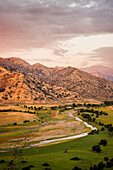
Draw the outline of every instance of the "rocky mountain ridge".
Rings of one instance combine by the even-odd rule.
[[[4,59],[0,58],[0,81],[1,79],[0,88],[0,100],[14,100],[31,101],[39,102],[56,101],[72,101],[72,102],[79,98],[102,99],[112,99],[113,97],[113,83],[104,79],[96,77],[90,74],[73,67],[70,67],[70,66],[60,69],[57,67],[55,68],[51,67],[47,67],[43,65],[38,63],[33,65],[31,65],[25,61],[19,58],[10,58]],[[5,90],[3,90],[3,87],[5,87]]]

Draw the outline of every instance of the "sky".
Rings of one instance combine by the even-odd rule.
[[[93,65],[101,65],[106,66],[113,67],[113,0],[0,0],[0,57],[6,58],[11,57],[18,57],[23,59],[30,63],[30,64],[39,63],[52,67],[57,66],[73,66],[78,68],[83,67],[87,67]]]

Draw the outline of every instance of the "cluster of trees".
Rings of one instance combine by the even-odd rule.
[[[100,145],[94,145],[92,148],[92,150],[98,153],[100,153],[102,151],[100,147]]]
[[[0,109],[0,112],[10,112],[14,110],[11,109]]]
[[[102,140],[101,139],[98,145],[94,145],[92,148],[92,150],[98,153],[100,153],[102,151],[100,145],[102,145],[106,146],[107,144],[107,140],[105,139]]]
[[[103,145],[106,146],[107,144],[107,140],[104,139],[100,141],[99,144],[99,145]]]
[[[107,128],[109,133],[112,135],[113,133],[113,128],[112,124],[106,124],[106,125],[103,123],[99,122],[100,127],[101,126],[105,126],[101,128],[101,131],[104,131],[105,129],[106,127]],[[104,127],[105,127],[105,128],[104,128]]]
[[[112,135],[113,133],[113,128],[112,124],[106,124],[108,125],[104,125],[108,130]]]
[[[80,115],[82,116],[82,117],[87,119],[89,121],[95,122],[96,119],[94,117],[92,120],[91,115],[84,113]]]
[[[52,105],[51,110],[57,110],[59,108],[57,106],[53,106]]]
[[[26,105],[24,105],[24,108],[26,108],[30,110],[31,108],[31,110],[35,110],[35,111],[43,109],[43,106],[39,107],[33,106],[35,107],[31,106],[29,107]]]
[[[104,101],[104,104],[107,106],[113,105],[113,101]]]
[[[104,160],[107,162],[103,163],[102,161],[100,162],[96,165],[91,166],[90,169],[91,170],[102,170],[106,167],[107,168],[112,168],[113,166],[113,158],[109,160],[107,157],[104,157]]]
[[[100,162],[96,165],[91,166],[90,169],[91,170],[103,170],[105,168],[103,167],[107,167],[106,166],[102,161]]]
[[[99,115],[106,115],[107,117],[108,113],[101,111],[96,110],[96,111],[93,109],[80,109],[80,112],[87,112],[96,114],[96,117],[99,117]],[[92,115],[93,117],[93,114]]]
[[[83,106],[88,107],[100,107],[104,105],[102,104],[89,104],[83,103],[85,104],[78,104],[80,103],[77,104],[73,103],[73,105],[72,103],[73,107],[85,107]]]
[[[106,124],[106,125],[103,123],[99,122],[100,127],[101,126],[105,126],[101,128],[101,132],[102,131],[106,130],[104,129],[107,128],[109,133],[112,135],[113,133],[113,128],[112,124]]]
[[[96,133],[97,134],[99,134],[99,130],[93,130],[87,134],[92,135]]]
[[[29,111],[25,111],[13,109],[4,109],[0,110],[0,112],[20,112],[33,114],[39,114],[36,112],[32,112],[28,110]]]

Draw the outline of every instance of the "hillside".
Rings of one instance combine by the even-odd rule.
[[[38,79],[35,79],[34,77],[21,73],[17,71],[13,71],[9,68],[5,69],[7,68],[0,67],[0,101],[3,102],[3,101],[8,102],[42,102],[51,101],[64,100],[68,100],[69,98],[68,96],[70,95],[71,97],[69,90],[67,90],[61,87],[52,86]]]
[[[1,83],[0,88],[6,87],[5,91],[1,92],[1,100],[5,99],[6,100],[14,100],[33,101],[37,102],[41,101],[45,102],[50,101],[70,101],[72,102],[79,98],[94,99],[109,99],[113,98],[113,83],[104,79],[96,77],[88,73],[79,70],[73,67],[68,67],[60,69],[58,67],[52,68],[44,66],[39,63],[32,65],[29,64],[23,60],[18,58],[10,58],[10,60],[0,58],[1,69],[0,75]],[[4,68],[1,67],[5,67],[8,66],[5,70],[1,70]],[[11,69],[8,70],[9,66]],[[16,69],[16,71],[14,70],[13,69]],[[13,71],[11,71],[12,68]]]
[[[95,65],[93,66],[82,68],[80,68],[80,70],[90,73],[95,76],[98,77],[104,78],[108,80],[113,82],[113,68],[111,68],[99,65]]]
[[[84,98],[99,98],[103,97],[108,98],[110,97],[111,99],[113,96],[113,83],[108,81],[104,79],[98,78],[88,73],[86,73],[75,68],[71,67],[68,67],[61,70],[59,70],[56,74],[52,74],[52,76],[47,78],[47,82],[51,81],[52,84],[58,85],[67,89],[73,92],[75,92],[77,93],[77,97],[80,96]]]

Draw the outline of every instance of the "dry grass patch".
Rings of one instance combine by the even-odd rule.
[[[0,126],[14,124],[12,123],[17,122],[17,124],[19,124],[23,123],[24,120],[28,120],[32,121],[37,118],[36,115],[27,113],[15,112],[0,112],[0,118],[1,122],[0,120]]]

